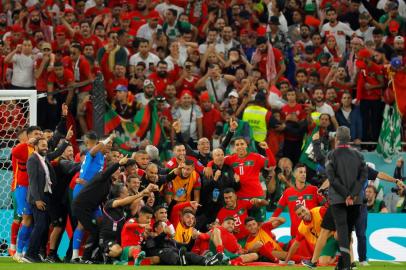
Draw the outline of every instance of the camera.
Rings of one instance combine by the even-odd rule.
[[[406,196],[406,189],[403,190],[402,194],[399,194],[400,188],[398,187],[392,187],[391,190],[391,192],[399,195],[400,196]]]

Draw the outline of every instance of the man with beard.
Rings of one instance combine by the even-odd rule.
[[[404,37],[400,36],[396,36],[394,39],[394,54],[392,58],[394,57],[398,57],[402,59],[402,63],[406,63],[405,43],[405,41]]]
[[[216,52],[217,52],[223,55],[227,61],[228,51],[232,48],[237,48],[240,46],[239,42],[233,39],[233,31],[231,26],[225,26],[222,30],[221,34],[221,38],[220,42],[215,45]]]
[[[143,62],[146,66],[147,67],[146,74],[147,76],[151,74],[152,73],[160,60],[158,56],[151,52],[151,47],[149,41],[146,39],[140,39],[138,42],[138,52],[130,57],[129,63],[130,65],[130,73],[134,73],[135,71],[135,67],[139,62]]]
[[[350,27],[349,25],[344,23],[337,20],[337,11],[333,8],[331,8],[326,10],[326,17],[328,20],[328,22],[322,26],[321,33],[322,36],[325,37],[331,35],[335,37],[340,54],[341,53],[345,52],[346,46],[346,37],[350,37],[352,36],[354,32]]]
[[[144,174],[141,178],[141,188],[145,188],[146,187],[150,184],[154,184],[158,186],[159,190],[154,191],[155,199],[155,205],[160,205],[164,203],[163,197],[161,196],[160,191],[162,187],[166,182],[166,175],[159,175],[158,166],[153,163],[149,163],[146,168]]]
[[[159,18],[159,14],[157,11],[153,10],[149,10],[148,6],[150,2],[146,0],[138,0],[136,6],[136,10],[132,12],[131,13],[131,19],[132,17],[131,24],[131,29],[135,29],[134,30],[136,33],[140,27],[144,24],[147,23],[148,19],[153,18],[158,16]]]
[[[116,88],[119,84],[120,85],[128,86],[129,82],[127,78],[126,77],[126,66],[120,64],[116,64],[114,68],[114,70],[111,77],[105,77],[106,85],[106,89],[108,97],[111,101],[116,95]]]
[[[174,71],[168,72],[168,66],[167,62],[163,61],[159,61],[157,64],[156,72],[151,73],[148,77],[152,82],[153,80],[156,90],[156,95],[164,96],[165,88],[166,90],[167,85],[172,84],[175,82],[175,73]]]
[[[325,102],[323,89],[322,89],[318,87],[313,92],[313,102],[314,100],[316,112],[318,112],[321,114],[328,114],[331,118],[331,122],[334,126],[336,130],[338,127],[338,123],[335,117],[335,114],[333,108]]]
[[[36,8],[31,11],[29,15],[28,26],[28,34],[32,34],[36,31],[41,31],[46,35],[47,39],[47,40],[51,40],[52,31],[50,26],[43,22],[42,17],[43,16],[44,16],[41,11],[39,6],[36,7]]]
[[[116,89],[116,94],[114,100],[112,104],[112,109],[116,111],[118,115],[127,120],[129,120],[133,118],[136,114],[139,108],[139,105],[132,94],[128,90],[127,86],[123,85],[117,85],[115,91]]]
[[[154,98],[155,91],[155,87],[154,83],[150,80],[149,81],[148,79],[144,81],[144,88],[143,92],[139,93],[135,95],[136,100],[144,107]]]
[[[264,37],[258,37],[256,41],[257,48],[251,59],[252,64],[258,69],[263,77],[267,77],[267,69],[269,68],[267,63],[268,55],[268,48],[267,39]],[[276,75],[271,84],[274,84],[282,78],[284,73],[286,69],[286,65],[285,65],[282,52],[273,46],[272,51],[274,56],[275,62]]]
[[[2,40],[4,34],[8,31],[7,26],[7,14],[3,12],[1,12],[0,15],[0,39]]]
[[[300,38],[298,41],[299,44],[303,45],[303,47],[309,46],[314,44],[313,43],[311,39],[310,33],[310,29],[308,25],[304,24],[303,23],[300,27]]]
[[[62,145],[58,148],[58,151],[48,155],[48,143],[45,138],[39,138],[34,143],[34,148],[35,150],[28,160],[27,165],[28,182],[27,201],[31,205],[34,225],[30,236],[28,249],[22,260],[29,263],[36,262],[41,262],[39,255],[40,249],[44,243],[43,235],[46,233],[49,228],[49,215],[52,192],[57,182],[56,174],[50,162],[54,156],[59,156],[65,150],[69,143],[65,140]]]
[[[344,15],[340,16],[339,21],[344,22],[342,23],[347,23],[354,31],[358,29],[360,25],[359,22],[360,13],[359,11],[361,4],[361,0],[352,0],[350,1],[349,10],[346,11]]]
[[[166,180],[168,184],[165,196],[165,199],[168,205],[174,204],[178,204],[184,202],[189,202],[193,199],[194,201],[199,202],[200,200],[200,194],[201,182],[199,174],[195,171],[194,160],[186,160],[179,164],[177,168],[173,170],[167,175]]]
[[[118,33],[114,31],[110,31],[108,35],[108,40],[107,44],[98,51],[97,56],[97,62],[100,66],[102,72],[105,77],[110,78],[114,75],[111,74],[114,72],[114,67],[118,64],[123,66],[127,66],[128,54],[125,48],[121,47],[118,43]]]
[[[92,33],[91,26],[89,22],[88,21],[84,21],[80,22],[80,30],[79,32],[75,32],[74,30],[68,22],[62,17],[61,20],[64,25],[74,40],[80,43],[82,47],[86,44],[92,44],[94,47],[97,52],[102,46],[103,48],[103,44],[99,38],[93,34]]]

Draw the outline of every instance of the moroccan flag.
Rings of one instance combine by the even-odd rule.
[[[396,71],[392,78],[392,81],[393,88],[395,95],[397,107],[401,116],[402,117],[406,115],[406,72],[402,70],[403,71]]]
[[[386,105],[384,112],[382,125],[378,141],[378,145],[376,151],[383,156],[384,160],[389,163],[392,161],[392,158],[398,155],[401,149],[401,118],[395,104],[394,106]]]
[[[109,134],[119,126],[120,126],[121,122],[120,116],[109,106],[106,111],[105,116],[104,114],[105,130],[105,134]]]

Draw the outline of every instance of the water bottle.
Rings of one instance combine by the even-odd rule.
[[[216,202],[218,201],[218,196],[219,198],[220,193],[219,189],[215,188],[214,187],[212,194],[213,201]]]

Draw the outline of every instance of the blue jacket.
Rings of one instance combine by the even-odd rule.
[[[352,140],[359,139],[363,138],[362,137],[363,131],[361,114],[360,111],[359,106],[351,105],[352,109],[349,116],[349,122],[344,116],[340,108],[336,113],[336,118],[339,125],[340,126],[345,126],[351,129],[350,130]]]

